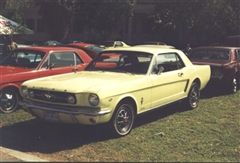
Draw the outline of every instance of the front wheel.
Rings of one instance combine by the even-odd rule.
[[[0,93],[0,111],[4,113],[11,113],[15,111],[16,110],[17,110],[19,98],[18,92],[14,90],[10,89],[3,89]]]
[[[194,109],[198,107],[199,100],[200,96],[200,87],[198,83],[194,82],[191,87],[189,92],[188,95],[187,99],[185,101],[186,106],[190,109]]]
[[[134,108],[131,103],[125,102],[123,102],[118,105],[110,123],[110,126],[112,130],[114,135],[119,136],[124,136],[130,133],[133,127],[134,122],[135,118],[135,115]]]

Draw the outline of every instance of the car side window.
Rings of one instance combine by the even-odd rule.
[[[56,68],[63,67],[74,66],[75,64],[77,65],[83,63],[83,61],[79,58],[78,54],[77,56],[74,52],[57,52],[50,54],[47,60],[43,65],[42,68]]]
[[[25,67],[29,68],[34,69],[38,66],[41,61],[43,57],[43,54],[39,53],[40,52],[28,51],[18,51],[14,52],[14,57],[13,55],[14,60],[14,64],[17,66],[21,67]]]
[[[178,54],[174,53],[165,53],[163,54],[159,54],[157,57],[155,65],[154,64],[153,74],[158,74],[167,72],[177,70],[182,68],[186,66],[184,64],[183,62],[179,56]]]

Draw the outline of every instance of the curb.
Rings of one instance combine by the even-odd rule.
[[[38,157],[28,154],[27,154],[23,152],[18,151],[10,149],[0,146],[0,152],[6,153],[5,154],[20,160],[22,161],[29,162],[48,162],[48,160],[41,159]],[[2,160],[0,157],[0,162],[3,161],[5,160]]]

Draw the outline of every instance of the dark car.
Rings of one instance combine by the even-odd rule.
[[[203,64],[210,65],[211,67],[211,83],[218,83],[222,85],[222,87],[226,88],[229,92],[234,93],[240,88],[240,47],[229,47],[213,46],[209,46],[207,47],[203,47],[193,48],[190,53],[189,56],[190,60],[195,64]]]
[[[97,45],[89,43],[81,42],[74,42],[76,43],[72,43],[65,45],[61,45],[63,46],[77,48],[82,50],[86,52],[92,59],[96,57],[98,54],[104,50],[104,48],[102,48]]]

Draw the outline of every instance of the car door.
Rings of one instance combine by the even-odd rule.
[[[167,53],[163,54],[159,54],[156,59],[154,66],[153,72],[151,76],[152,82],[152,107],[157,107],[177,100],[184,97],[188,83],[189,79],[189,74],[186,72],[188,71],[183,62],[177,53]]]
[[[48,58],[44,62],[39,70],[39,75],[44,76],[54,75],[66,73],[73,72],[77,70],[81,70],[83,69],[85,65],[79,56],[77,55],[73,52],[54,52],[50,54],[49,54]]]

